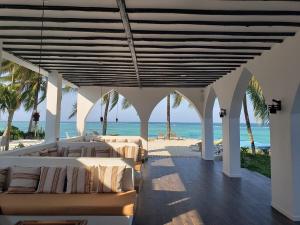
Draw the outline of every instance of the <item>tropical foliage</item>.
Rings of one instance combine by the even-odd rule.
[[[269,124],[269,115],[268,108],[265,102],[265,98],[264,98],[261,86],[259,84],[257,79],[253,76],[249,83],[248,90],[247,88],[247,93],[253,105],[254,111],[254,115],[258,121],[262,123],[263,124]]]
[[[2,65],[2,71],[1,81],[5,83],[10,83],[13,81],[22,85],[21,91],[24,96],[23,103],[22,101],[25,111],[32,111],[32,115],[37,111],[38,106],[41,102],[45,100],[46,96],[46,91],[47,85],[46,81],[41,74],[37,73],[10,61],[4,61]],[[31,115],[31,118],[28,129],[28,132],[33,132],[33,118]]]
[[[249,117],[247,103],[247,95],[248,95],[252,103],[254,111],[254,114],[257,120],[263,124],[268,124],[269,122],[269,114],[267,105],[266,105],[261,86],[259,84],[257,79],[253,76],[250,81],[248,86],[247,91],[243,99],[243,106],[248,135],[250,140],[252,152],[252,154],[256,154],[256,151],[254,137],[252,131],[250,122]]]

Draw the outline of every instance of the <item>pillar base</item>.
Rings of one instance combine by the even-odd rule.
[[[223,171],[223,174],[227,176],[227,177],[234,178],[240,178],[241,176],[241,172],[227,173],[229,172]]]
[[[273,209],[277,210],[277,211],[285,216],[291,220],[296,222],[300,221],[300,215],[293,215],[285,210],[286,209],[283,209],[275,203],[273,202],[272,201],[271,205]]]

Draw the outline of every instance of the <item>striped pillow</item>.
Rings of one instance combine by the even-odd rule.
[[[96,192],[94,183],[95,181],[95,171],[94,167],[89,168],[77,167],[67,167],[67,188],[66,193],[85,193]]]
[[[40,178],[38,187],[37,192],[40,193],[63,193],[65,179],[66,177],[66,168],[50,167],[42,167],[41,170]]]
[[[96,150],[95,153],[95,157],[110,157],[110,150]]]
[[[138,160],[139,149],[135,146],[124,146],[123,148],[124,158],[127,158],[134,159],[135,162],[139,161]]]
[[[35,192],[37,187],[40,175],[41,168],[39,167],[35,168],[31,167],[20,167],[16,166],[11,168],[10,175],[11,173],[11,178],[10,183],[8,189],[8,193],[31,193]]]
[[[123,175],[125,170],[125,166],[110,166],[112,167],[104,166],[99,166],[98,171],[99,180],[98,183],[98,193],[117,192],[122,192],[122,183]]]
[[[84,147],[83,149],[82,147],[81,153],[81,157],[95,157],[96,155],[96,153],[95,148],[88,148]]]
[[[123,158],[124,156],[124,148],[122,147],[115,147],[117,148],[112,148],[111,147],[109,156],[112,157],[114,157],[121,158],[119,157]]]
[[[3,192],[5,188],[7,179],[8,172],[8,168],[0,168],[0,192]]]

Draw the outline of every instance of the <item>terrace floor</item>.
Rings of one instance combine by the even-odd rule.
[[[222,163],[205,161],[195,157],[152,157],[146,164],[144,172],[144,182],[142,190],[139,196],[139,201],[135,221],[135,225],[159,225],[163,224],[172,225],[186,225],[193,224],[197,225],[201,224],[210,225],[283,225],[300,224],[292,222],[275,210],[271,208],[270,179],[256,173],[243,169],[242,174],[242,178],[228,178],[222,174]]]

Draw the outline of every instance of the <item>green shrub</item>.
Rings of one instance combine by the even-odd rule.
[[[244,168],[248,169],[252,171],[255,171],[265,176],[270,177],[271,177],[271,171],[270,160],[270,156],[266,154],[260,154],[252,155],[252,154],[242,150],[241,153],[241,164],[242,168]]]

